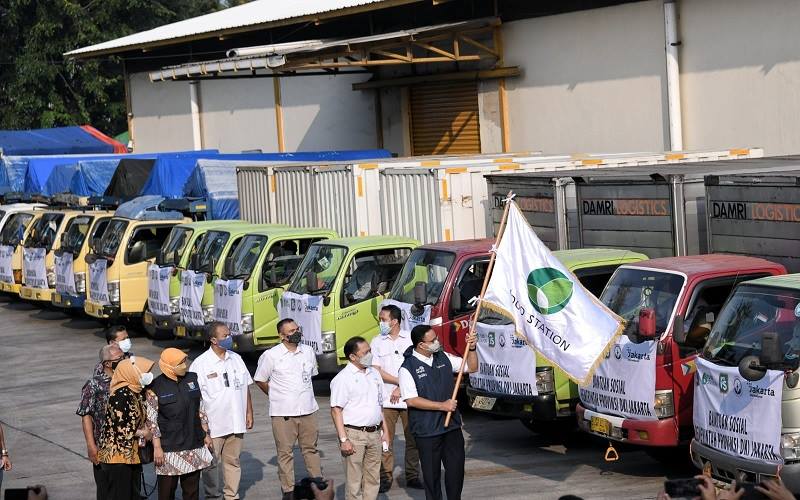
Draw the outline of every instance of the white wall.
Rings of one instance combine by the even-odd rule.
[[[130,74],[130,88],[131,109],[133,114],[132,128],[135,152],[155,152],[193,149],[189,86],[189,82],[173,82],[151,83],[146,73]]]
[[[274,91],[272,79],[266,78],[229,80],[202,81],[200,90],[201,110],[201,123],[204,148],[215,148],[227,153],[236,153],[246,150],[260,149],[265,152],[278,152],[278,143],[274,104]]]
[[[612,7],[505,23],[502,29],[504,46],[505,64],[522,66],[523,76],[507,79],[511,149],[515,150],[555,152],[662,150],[669,145],[666,106],[663,11],[661,0],[653,0]]]
[[[767,155],[800,154],[800,4],[797,0],[679,0],[680,17],[682,106],[684,117],[684,146],[691,149],[763,146]]]

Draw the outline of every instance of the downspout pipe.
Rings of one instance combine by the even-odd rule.
[[[664,0],[665,53],[666,59],[666,71],[670,148],[673,152],[683,150],[680,80],[679,49],[681,43],[678,36],[678,9],[677,0]]]
[[[200,150],[203,148],[202,141],[202,134],[200,110],[199,81],[192,81],[189,83],[190,99],[190,106],[192,130],[193,150]]]

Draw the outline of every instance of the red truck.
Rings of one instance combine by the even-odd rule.
[[[655,447],[672,447],[687,443],[693,435],[693,389],[694,359],[703,347],[716,317],[734,286],[743,281],[763,276],[786,274],[784,266],[759,258],[718,254],[661,258],[620,266],[611,278],[599,299],[628,322],[626,330],[598,368],[590,384],[580,388],[580,402],[577,406],[578,424],[582,430],[608,439]]]

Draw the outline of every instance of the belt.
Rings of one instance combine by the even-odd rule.
[[[382,425],[380,424],[373,426],[357,426],[348,424],[344,424],[345,427],[348,428],[361,431],[370,433],[378,431],[382,428]]]

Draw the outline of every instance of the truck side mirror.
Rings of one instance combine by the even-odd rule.
[[[145,241],[136,241],[130,248],[128,252],[128,263],[133,264],[138,263],[144,261],[146,257],[146,250]]]
[[[97,254],[100,247],[101,238],[93,238],[90,245],[92,250]]]
[[[318,290],[317,283],[318,279],[317,274],[312,271],[306,272],[306,289],[307,293],[313,293]]]
[[[450,302],[450,307],[452,311],[461,311],[463,306],[462,301],[462,295],[460,286],[456,286],[452,288]]]
[[[782,366],[784,357],[780,347],[779,340],[777,332],[763,332],[761,338],[761,347],[760,364],[768,368],[770,368]]]
[[[642,308],[639,313],[638,334],[639,337],[644,340],[650,340],[656,337],[656,321],[655,310],[652,308]]]
[[[232,277],[233,273],[233,260],[231,259],[226,259],[225,264],[224,262],[223,271],[226,279]]]
[[[682,315],[676,315],[673,320],[673,324],[672,335],[675,342],[682,344],[686,341],[688,332],[684,331],[684,319]]]
[[[741,376],[746,380],[753,382],[757,381],[764,377],[767,369],[761,365],[758,356],[753,355],[743,356],[738,365],[738,370]]]
[[[370,277],[370,289],[372,293],[377,293],[378,291],[379,285],[380,285],[378,277],[377,272],[373,272]]]
[[[62,233],[59,238],[59,243],[63,248],[65,241],[66,237],[66,233]]]

